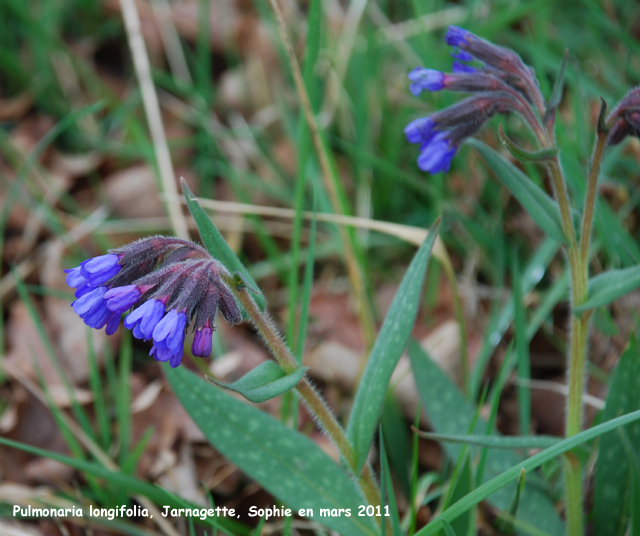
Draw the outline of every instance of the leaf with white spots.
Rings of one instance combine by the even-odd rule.
[[[409,340],[421,300],[422,290],[431,253],[441,222],[437,220],[431,228],[424,242],[414,257],[395,295],[370,355],[356,394],[347,432],[348,436],[354,447],[358,473],[366,460],[382,409],[388,385],[393,372]]]
[[[313,515],[306,516],[343,535],[356,536],[376,536],[378,531],[372,518],[358,516],[358,506],[368,504],[349,475],[309,438],[293,430],[264,412],[232,396],[195,375],[184,367],[173,369],[164,364],[165,372],[173,389],[183,406],[213,446],[248,475],[297,514],[300,509],[313,509]],[[335,510],[335,514],[341,509],[350,509],[350,518],[345,515],[321,515],[321,509]]]
[[[629,462],[631,457],[640,458],[640,422],[637,421],[615,431],[605,434],[600,438],[594,489],[594,511],[595,533],[601,536],[617,536],[625,534],[629,520],[629,503],[632,492],[633,479],[631,473],[634,464]],[[635,335],[619,362],[612,382],[610,386],[602,421],[605,422],[621,415],[640,409],[640,345]]]

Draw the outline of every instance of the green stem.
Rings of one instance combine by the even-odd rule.
[[[603,155],[607,145],[607,132],[598,132],[596,144],[591,162],[591,168],[589,172],[587,191],[584,207],[582,224],[581,239],[581,261],[585,266],[588,264],[591,234],[595,208],[595,203],[597,192],[597,186]]]
[[[584,531],[582,497],[582,470],[580,462],[570,451],[563,456],[563,461],[565,478],[566,506],[566,513],[567,527],[569,536],[584,536]]]
[[[258,331],[263,338],[277,362],[288,375],[298,369],[299,365],[280,335],[268,314],[261,312],[253,299],[244,287],[239,286],[238,281],[228,273],[221,273],[221,278],[244,308]],[[357,467],[354,450],[344,431],[322,397],[312,385],[305,375],[296,388],[304,401],[311,414],[332,440],[338,449],[350,471],[355,475]],[[367,462],[357,479],[358,483],[369,504],[376,506],[381,504],[380,494],[370,466]]]

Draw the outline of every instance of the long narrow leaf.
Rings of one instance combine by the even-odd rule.
[[[266,303],[265,299],[259,288],[242,263],[228,245],[223,237],[204,210],[202,208],[184,180],[181,181],[184,196],[188,207],[195,221],[204,245],[212,256],[224,264],[225,267],[232,273],[241,272],[243,281],[257,293],[254,298],[261,310],[265,309]]]
[[[422,289],[431,253],[439,228],[439,221],[435,222],[411,263],[397,291],[370,355],[355,398],[347,433],[354,447],[357,463],[357,472],[364,466],[383,406],[389,381],[398,361],[405,349],[410,337],[421,300]]]
[[[595,533],[601,536],[617,536],[625,533],[626,528],[628,501],[632,491],[632,482],[629,478],[634,456],[640,456],[640,422],[625,428],[632,446],[632,453],[627,453],[625,447],[618,434],[613,433],[605,434],[600,440],[594,487],[594,506],[593,511],[595,526]],[[640,345],[633,335],[630,345],[621,357],[611,383],[603,415],[603,421],[608,421],[617,415],[628,413],[634,410],[640,410],[640,391],[637,386],[640,375]]]
[[[566,242],[560,220],[559,210],[556,202],[542,190],[528,177],[521,171],[489,146],[471,137],[467,142],[478,150],[485,160],[494,171],[500,180],[518,200],[545,233],[551,237],[561,242]]]

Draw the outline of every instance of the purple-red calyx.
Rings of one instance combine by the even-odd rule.
[[[531,69],[525,65],[515,52],[492,44],[459,27],[450,26],[445,39],[448,45],[455,47],[452,73],[445,73],[431,69],[418,67],[411,71],[408,76],[411,82],[410,90],[416,96],[425,91],[449,90],[471,94],[470,98],[434,114],[411,121],[404,130],[409,142],[420,144],[420,153],[417,162],[420,169],[433,173],[449,171],[452,160],[461,144],[469,137],[477,133],[494,114],[520,113],[529,123],[536,118],[530,103],[541,101],[537,82]],[[477,61],[485,66],[473,67],[465,62]]]
[[[150,354],[158,361],[169,361],[172,367],[178,366],[182,358],[186,330],[192,323],[195,333],[192,354],[203,357],[210,355],[212,333],[215,328],[215,319],[218,309],[230,324],[240,323],[242,317],[238,306],[230,291],[221,280],[219,274],[225,268],[201,247],[189,241],[162,237],[150,237],[84,261],[77,267],[65,271],[67,284],[75,290],[76,299],[72,304],[74,310],[88,326],[98,329],[106,328],[106,334],[113,334],[119,325],[122,313],[133,309],[125,318],[124,325],[138,339],[154,341]]]

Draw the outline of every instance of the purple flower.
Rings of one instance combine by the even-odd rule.
[[[215,328],[215,318],[218,312],[232,325],[242,321],[240,309],[233,295],[220,278],[220,270],[227,270],[200,246],[185,240],[157,236],[140,240],[97,257],[83,261],[79,266],[66,270],[67,285],[76,289],[77,300],[72,303],[75,312],[90,326],[99,329],[105,327],[109,336],[117,331],[122,313],[133,307],[123,323],[139,339],[154,339],[150,354],[158,361],[169,361],[172,367],[178,366],[182,358],[186,328],[192,323],[196,334],[193,346],[193,354],[200,356],[210,355],[212,332]]]
[[[179,312],[172,308],[156,326],[153,331],[153,336],[154,346],[150,353],[156,360],[163,361],[170,360],[171,367],[176,367],[180,364],[182,356],[185,336],[185,330],[187,323],[187,316],[183,311]]]
[[[135,338],[146,340],[150,339],[156,326],[161,320],[165,312],[165,307],[161,300],[149,300],[136,309],[125,318],[124,327],[131,330]]]
[[[432,132],[435,125],[429,117],[422,117],[412,121],[405,127],[404,132],[407,138],[410,143],[422,143],[429,140],[432,135]]]
[[[119,256],[111,253],[101,256],[95,257],[81,264],[80,269],[82,276],[88,281],[91,286],[96,287],[106,282],[118,273],[122,267],[119,264]]]
[[[408,74],[408,78],[413,82],[410,86],[410,91],[417,97],[423,90],[432,91],[438,91],[444,88],[446,75],[442,72],[425,68],[417,67]]]
[[[192,346],[192,352],[193,356],[206,357],[210,355],[212,347],[212,336],[213,330],[208,321],[203,328],[196,330]]]
[[[88,326],[98,329],[104,327],[108,320],[110,315],[104,295],[107,289],[104,287],[98,287],[85,294],[71,304],[75,312],[80,316]]]
[[[129,285],[121,287],[116,287],[109,290],[105,293],[104,297],[107,301],[107,308],[112,312],[120,314],[132,307],[138,300],[141,294],[140,289],[135,285]]]
[[[463,46],[469,43],[470,41],[477,40],[477,38],[475,35],[468,31],[456,26],[449,26],[445,39],[446,43],[451,46],[458,47]]]
[[[432,91],[447,90],[473,94],[465,100],[425,117],[414,119],[405,127],[404,132],[409,142],[420,144],[419,166],[422,170],[434,173],[448,171],[459,146],[468,138],[478,132],[493,115],[517,112],[530,124],[534,132],[539,125],[538,117],[530,105],[535,104],[540,115],[544,104],[533,71],[525,65],[514,51],[490,43],[459,27],[450,26],[446,36],[446,43],[456,48],[452,55],[456,59],[453,63],[453,73],[444,73],[426,68],[416,68],[407,75],[412,82],[410,89],[416,96],[424,90]],[[465,63],[475,61],[484,63],[484,67],[476,68]]]
[[[453,73],[460,74],[466,74],[477,73],[478,71],[477,69],[471,66],[466,65],[459,61],[454,61],[452,67]]]
[[[427,171],[433,174],[440,172],[447,172],[450,167],[452,159],[456,152],[457,148],[450,143],[446,138],[446,134],[441,132],[436,135],[429,141],[423,144],[421,148],[421,153],[418,159],[418,165],[423,171]]]

